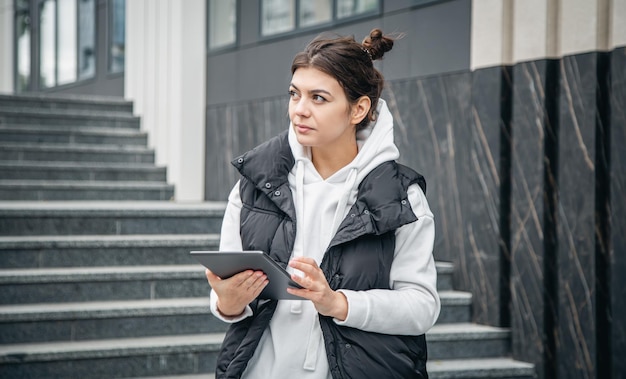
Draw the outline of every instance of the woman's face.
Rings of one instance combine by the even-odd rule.
[[[290,98],[289,103],[289,115],[299,143],[304,146],[326,148],[341,148],[347,144],[355,144],[355,125],[351,116],[350,104],[339,82],[331,76],[317,69],[309,67],[307,68],[299,68],[294,72],[289,89]]]

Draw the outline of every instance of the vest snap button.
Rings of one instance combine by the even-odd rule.
[[[406,200],[402,200],[401,203],[401,204],[406,205],[407,201]]]
[[[240,158],[236,161],[239,163],[243,163],[244,161],[244,159],[242,158]]]
[[[269,182],[265,184],[265,187],[269,189],[270,187],[271,189],[271,182],[270,184]]]
[[[365,210],[364,213],[365,215],[369,215],[369,211],[367,210]]]
[[[274,192],[275,197],[276,196],[280,196],[281,194],[281,192],[277,190],[277,191]]]
[[[351,344],[347,343],[346,345],[345,343],[345,347],[348,349],[351,348]]]
[[[355,217],[355,214],[354,213],[349,216],[351,217]]]

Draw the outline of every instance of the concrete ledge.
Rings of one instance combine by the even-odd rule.
[[[166,182],[166,167],[157,167],[151,164],[133,163],[129,164],[125,163],[79,162],[58,162],[36,161],[19,161],[17,162],[0,162],[0,176],[5,180],[66,180],[73,181],[77,180],[86,181],[153,181]]]
[[[129,355],[162,354],[177,352],[192,352],[217,350],[223,339],[223,334],[205,334],[201,335],[192,335],[121,339],[65,342],[32,344],[0,345],[0,363],[43,361],[72,358],[73,359],[116,357]]]
[[[37,200],[41,201],[86,200],[171,200],[174,195],[174,186],[161,182],[93,181],[57,181],[35,180],[0,180],[0,199],[7,200]]]
[[[44,236],[0,237],[0,269],[18,269],[64,267],[124,266],[167,265],[182,265],[197,264],[196,260],[187,253],[192,250],[208,250],[217,249],[219,245],[219,234],[207,233],[203,234],[180,234],[134,235],[87,236]]]
[[[443,360],[428,360],[427,367],[430,379],[480,379],[484,378],[505,379],[531,379],[536,377],[533,364],[516,361],[509,358],[485,358],[483,359]]]
[[[35,125],[28,125],[14,126],[0,125],[0,140],[5,142],[26,143],[51,143],[80,144],[82,143],[93,144],[138,145],[147,146],[147,133],[135,129],[113,128],[100,127],[96,128],[91,128],[87,127],[83,128],[67,127],[63,125],[50,125],[43,127]]]

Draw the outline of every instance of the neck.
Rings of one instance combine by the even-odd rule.
[[[325,148],[319,147],[312,147],[311,150],[312,163],[322,178],[326,179],[353,161],[357,154],[358,150],[355,137],[354,142],[348,145],[344,144],[340,149],[334,149],[326,147]]]

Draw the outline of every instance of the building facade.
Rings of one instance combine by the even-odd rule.
[[[396,139],[404,162],[421,172],[428,181],[428,197],[437,221],[436,259],[455,262],[457,287],[473,292],[474,321],[511,328],[514,358],[537,364],[539,378],[619,378],[626,375],[626,365],[619,355],[626,346],[626,304],[621,300],[626,293],[622,272],[626,272],[626,223],[621,216],[626,210],[626,0],[184,0],[49,0],[41,2],[1,0],[0,91],[118,96],[131,99],[156,152],[157,163],[168,166],[168,181],[176,185],[177,201],[224,200],[237,178],[229,160],[287,127],[287,90],[291,60],[317,34],[329,31],[362,39],[373,27],[404,35],[379,65],[388,82],[384,94],[396,121]],[[64,48],[67,34],[72,41],[68,54]]]

